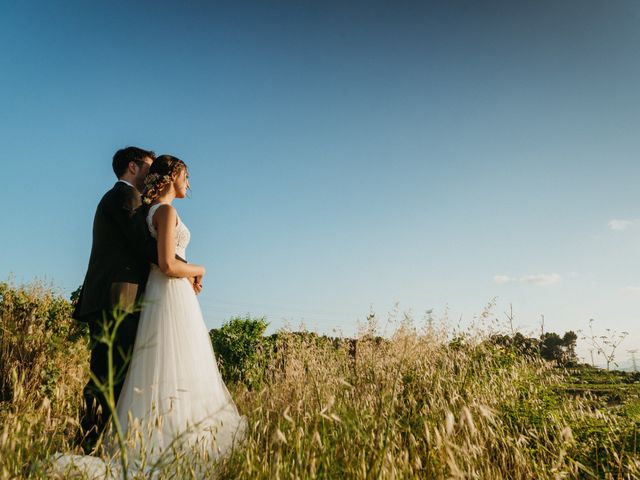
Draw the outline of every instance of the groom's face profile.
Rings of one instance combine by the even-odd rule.
[[[153,159],[149,157],[145,157],[144,159],[133,162],[137,168],[135,174],[135,181],[137,189],[141,192],[144,187],[144,180],[148,173],[150,167],[153,163]]]

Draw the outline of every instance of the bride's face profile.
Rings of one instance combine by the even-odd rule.
[[[176,196],[176,198],[185,198],[189,187],[189,179],[188,173],[186,168],[183,168],[181,172],[176,179],[174,183],[174,187]]]

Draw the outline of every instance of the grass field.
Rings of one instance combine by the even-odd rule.
[[[393,325],[393,335],[381,340],[372,321],[355,341],[334,341],[308,333],[281,332],[256,349],[248,374],[228,378],[229,387],[242,413],[248,417],[249,431],[245,444],[220,464],[203,466],[221,478],[440,478],[479,479],[640,478],[640,456],[638,452],[640,417],[640,376],[634,373],[608,372],[584,366],[564,370],[535,357],[527,357],[488,341],[488,332],[475,328],[453,337],[446,325],[417,324],[404,316]],[[0,282],[0,478],[47,478],[47,461],[54,452],[74,452],[73,441],[78,429],[80,394],[87,377],[86,333],[69,318],[70,306],[67,301],[41,285],[14,286]],[[178,457],[160,473],[160,478],[192,478],[196,469],[188,457]],[[484,312],[479,318],[490,318],[491,312]]]

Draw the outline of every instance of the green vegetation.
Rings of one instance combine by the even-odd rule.
[[[240,409],[249,419],[249,434],[244,446],[214,468],[221,478],[445,478],[520,479],[593,478],[630,479],[640,477],[639,431],[640,423],[640,373],[612,372],[574,363],[575,336],[548,334],[542,339],[528,339],[520,334],[498,336],[474,329],[452,336],[446,326],[416,325],[406,317],[388,338],[379,337],[374,321],[355,339],[330,338],[307,332],[281,332],[265,337],[265,319],[235,318],[210,334],[221,370]],[[0,478],[48,478],[47,462],[55,452],[75,452],[82,387],[88,378],[88,358],[86,330],[69,319],[70,303],[41,285],[17,287],[1,282],[0,291]],[[193,459],[182,457],[167,465],[160,478],[190,478],[196,470]]]
[[[233,318],[218,329],[213,329],[209,332],[221,374],[227,383],[242,383],[251,388],[260,388],[263,384],[269,361],[269,353],[272,349],[265,338],[264,334],[268,324],[264,318],[253,319],[248,316],[244,318],[238,317]]]

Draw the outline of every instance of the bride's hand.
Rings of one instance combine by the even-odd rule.
[[[202,277],[189,277],[189,280],[196,295],[200,293],[202,289]]]
[[[202,275],[194,277],[194,278],[193,284],[194,290],[198,295],[202,290],[203,286],[202,285],[202,281],[203,277]]]

